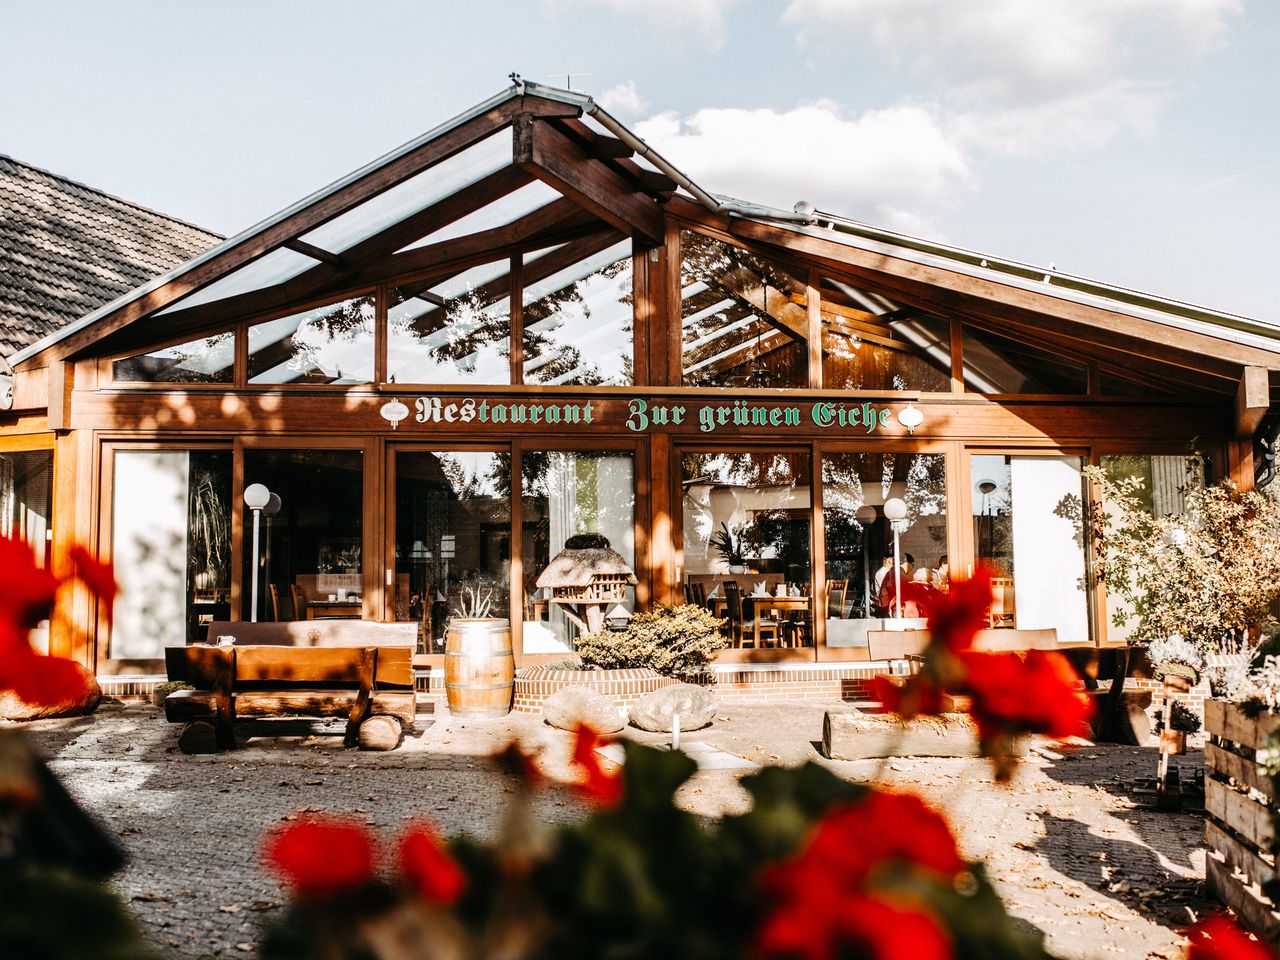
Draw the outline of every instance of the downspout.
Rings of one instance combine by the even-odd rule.
[[[7,358],[0,356],[0,394],[0,412],[12,410],[14,401],[13,393],[14,379],[14,371]]]

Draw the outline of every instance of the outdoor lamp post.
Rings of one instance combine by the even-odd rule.
[[[258,618],[258,564],[260,540],[260,515],[269,504],[273,495],[264,484],[254,483],[245,488],[243,496],[245,504],[253,511],[252,550],[253,564],[253,576],[251,588],[251,622],[256,623]]]
[[[262,514],[266,519],[264,536],[262,565],[263,569],[263,582],[267,584],[271,583],[270,576],[271,548],[272,540],[271,536],[272,518],[279,513],[282,506],[282,502],[278,494],[272,492],[265,507],[262,508]]]
[[[620,603],[613,606],[605,616],[605,620],[610,630],[617,632],[625,631],[632,617],[631,613]]]
[[[896,619],[901,619],[902,615],[900,543],[900,535],[905,529],[905,523],[907,515],[907,506],[901,498],[894,497],[884,503],[883,508],[886,519],[890,521],[893,534],[894,558],[895,609]]]

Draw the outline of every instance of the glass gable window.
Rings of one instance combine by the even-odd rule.
[[[402,249],[410,249],[442,242],[508,225],[542,207],[560,198],[561,194],[543,182],[535,180],[471,213],[456,220],[434,231]]]
[[[1059,642],[1081,642],[1090,640],[1083,527],[1080,521],[1080,506],[1086,499],[1079,456],[1013,456],[997,454],[973,454],[971,460],[975,557],[993,569],[993,601],[989,616],[989,626],[1023,629],[1055,629]]]
[[[963,365],[966,390],[989,394],[1039,394],[1083,396],[1087,391],[1087,373],[1085,365],[1062,355],[966,325],[963,331]]]
[[[822,364],[823,386],[829,389],[856,390],[916,390],[930,392],[948,392],[951,387],[950,321],[926,315],[908,315],[879,298],[862,292],[841,281],[824,279],[821,286]]]
[[[316,266],[317,262],[311,258],[291,250],[279,248],[239,268],[193,294],[157,312],[157,316],[171,313],[237,295],[263,289],[289,280]]]
[[[522,538],[525,606],[524,649],[530,653],[570,651],[579,629],[568,616],[564,607],[552,600],[550,587],[537,588],[536,581],[572,535],[590,533],[602,535],[635,572],[634,516],[635,498],[633,454],[625,451],[536,451],[523,454]],[[623,605],[634,611],[634,591],[628,587]]]
[[[371,382],[374,374],[374,329],[375,309],[373,295],[368,295],[251,325],[248,332],[248,383],[253,384],[354,384]]]
[[[524,262],[523,351],[525,382],[542,384],[625,385],[633,383],[633,348],[632,245],[629,239],[579,258],[570,245]]]
[[[505,128],[351,209],[301,237],[307,243],[334,253],[341,253],[392,225],[427,208],[510,164],[512,160],[512,144],[510,128]]]
[[[868,629],[882,629],[884,617],[919,618],[923,613],[904,589],[901,610],[897,601],[899,584],[912,580],[926,590],[947,590],[950,569],[947,553],[946,480],[945,459],[942,454],[863,452],[829,452],[822,457],[823,513],[826,550],[826,645],[833,647],[866,646]],[[907,516],[899,538],[899,558],[903,565],[895,578],[892,528],[884,513],[884,503],[895,497],[906,503]]]
[[[229,331],[209,337],[163,348],[112,362],[112,378],[118,382],[165,383],[229,383],[233,382],[235,351],[235,334]]]
[[[509,384],[511,380],[510,351],[510,296],[511,292],[510,261],[506,259],[480,265],[447,278],[391,288],[388,309],[388,375],[397,383],[448,383]]]
[[[681,272],[683,346],[682,351],[683,381],[686,386],[796,387],[807,386],[807,343],[808,321],[806,280],[782,265],[726,243],[685,230],[682,234]]]
[[[396,453],[395,576],[390,590],[394,619],[419,623],[420,651],[443,654],[449,617],[461,606],[465,590],[477,590],[493,600],[490,617],[509,617],[511,457],[508,453],[469,451],[431,452],[403,451]]]

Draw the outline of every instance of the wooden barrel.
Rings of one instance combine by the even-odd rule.
[[[514,662],[509,622],[505,619],[465,619],[453,618],[448,625],[445,652],[445,673],[447,700],[452,715],[464,718],[502,718],[510,712],[514,681]]]

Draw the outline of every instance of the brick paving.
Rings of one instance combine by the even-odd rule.
[[[258,921],[281,904],[280,890],[256,865],[256,843],[265,828],[302,809],[356,813],[388,835],[407,817],[430,815],[448,832],[466,831],[485,838],[497,832],[511,783],[483,759],[516,735],[534,749],[550,778],[568,778],[569,737],[524,714],[484,723],[424,715],[419,732],[392,754],[343,750],[340,736],[319,736],[310,724],[287,724],[281,737],[249,737],[240,751],[192,758],[175,750],[175,731],[150,706],[109,704],[91,718],[29,724],[33,739],[74,794],[119,837],[131,858],[116,882],[156,941],[185,956],[253,956]],[[1064,957],[1180,957],[1180,928],[1213,906],[1201,898],[1204,858],[1201,816],[1150,812],[1133,807],[1126,784],[1154,773],[1156,751],[1097,744],[1064,756],[1047,749],[1027,755],[1010,787],[993,784],[986,764],[976,759],[899,759],[891,761],[823,762],[845,777],[862,780],[878,776],[922,793],[950,816],[967,856],[983,861],[1016,917],[1045,931],[1054,954]],[[791,764],[815,758],[824,707],[809,703],[726,704],[714,725],[687,737],[755,762]],[[738,771],[709,769],[683,787],[679,801],[694,812],[713,817],[745,807]],[[577,804],[564,789],[551,789],[535,799],[537,816],[558,823],[582,815]],[[1197,750],[1178,761],[1187,778],[1202,758]]]

